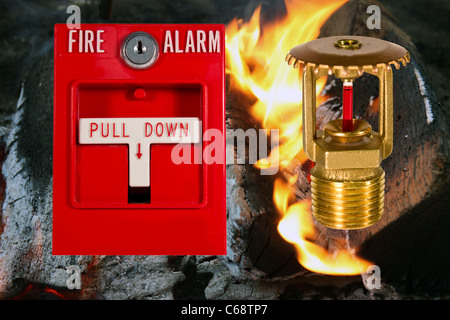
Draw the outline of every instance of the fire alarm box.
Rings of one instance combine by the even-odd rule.
[[[79,29],[70,29],[64,24],[55,25],[54,63],[53,238],[53,254],[76,255],[145,255],[150,254],[179,255],[226,255],[225,135],[224,74],[224,26],[212,24],[151,24],[82,24]]]

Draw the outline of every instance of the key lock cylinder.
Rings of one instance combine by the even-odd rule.
[[[393,147],[393,83],[392,66],[399,70],[401,63],[404,67],[409,61],[409,54],[403,47],[380,39],[358,36],[337,36],[318,39],[292,48],[286,56],[286,61],[295,68],[303,68],[303,101],[302,105],[303,133],[303,144],[307,157],[316,164],[311,171],[312,205],[312,214],[318,222],[330,228],[339,229],[358,229],[367,227],[377,222],[382,216],[384,208],[385,173],[380,165],[381,161],[389,156]],[[327,122],[321,130],[316,130],[316,83],[317,79],[328,74],[343,80],[343,118]],[[370,124],[366,121],[353,118],[353,83],[365,72],[373,75],[379,78],[379,109],[378,132],[373,131]]]

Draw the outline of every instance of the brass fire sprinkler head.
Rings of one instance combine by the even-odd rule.
[[[381,161],[389,156],[393,147],[393,79],[391,65],[398,69],[402,63],[405,67],[410,60],[409,54],[403,47],[380,39],[358,36],[334,36],[319,39],[297,46],[290,50],[286,57],[286,61],[295,68],[303,68],[303,146],[308,158],[317,164],[311,171],[312,203],[312,213],[316,220],[327,227],[338,229],[358,229],[368,227],[380,219],[384,210],[385,173],[380,165]],[[363,120],[353,119],[353,81],[365,72],[377,76],[379,80],[379,132],[373,131],[369,123]],[[343,118],[331,121],[325,124],[322,130],[316,130],[316,79],[328,74],[343,80]]]

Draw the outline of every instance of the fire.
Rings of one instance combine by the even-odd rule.
[[[290,204],[292,195],[288,185],[279,178],[275,181],[274,192],[274,199],[277,209],[284,214],[278,225],[278,231],[286,241],[294,244],[298,253],[298,261],[306,268],[312,271],[326,274],[341,275],[356,275],[364,272],[371,263],[362,259],[355,257],[354,250],[350,249],[342,250],[338,250],[331,253],[313,242],[317,235],[310,211],[310,207],[311,203],[309,199]]]
[[[296,45],[318,38],[320,28],[332,13],[344,4],[348,0],[322,0],[318,1],[296,0],[285,0],[287,14],[282,20],[261,27],[260,19],[261,7],[257,8],[248,23],[236,18],[228,24],[226,30],[227,72],[241,90],[255,96],[257,100],[251,109],[253,116],[259,120],[266,129],[279,129],[280,143],[277,152],[272,152],[268,158],[259,160],[255,166],[262,168],[278,166],[282,169],[289,165],[294,158],[299,159],[303,164],[308,159],[302,149],[301,76],[283,61],[287,52]],[[291,204],[292,195],[288,185],[277,179],[274,188],[274,199],[277,209],[283,216],[278,226],[279,232],[286,241],[294,243],[298,253],[298,261],[307,269],[320,273],[345,275],[359,274],[370,264],[366,261],[356,258],[351,250],[340,251],[331,253],[313,242],[316,232],[309,209],[311,201],[307,200]],[[321,92],[326,83],[326,76],[317,81],[317,92]],[[322,96],[317,98],[318,104],[324,101]]]
[[[284,61],[285,54],[294,46],[317,38],[321,26],[330,15],[347,0],[323,0],[314,2],[302,0],[286,0],[287,15],[282,21],[260,28],[260,17],[261,7],[257,8],[249,22],[245,23],[239,19],[235,19],[226,27],[227,71],[233,78],[243,91],[252,93],[258,100],[252,108],[252,113],[256,118],[261,120],[266,129],[280,129],[280,137],[285,140],[273,154],[278,154],[278,158],[271,157],[258,163],[259,167],[277,166],[286,167],[294,157],[298,157],[302,150],[301,111],[301,78]],[[321,92],[326,82],[326,77],[317,80],[317,92]],[[306,161],[306,156],[302,155],[301,160]],[[319,97],[318,102],[323,102]]]

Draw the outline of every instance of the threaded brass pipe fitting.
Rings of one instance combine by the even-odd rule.
[[[384,199],[385,173],[381,167],[373,170],[364,170],[361,172],[356,171],[351,174],[352,178],[347,180],[341,178],[348,174],[348,169],[335,170],[331,172],[319,167],[315,167],[311,172],[312,198],[312,211],[313,215],[318,222],[330,228],[343,229],[354,229],[363,228],[372,225],[380,219],[384,210]]]

